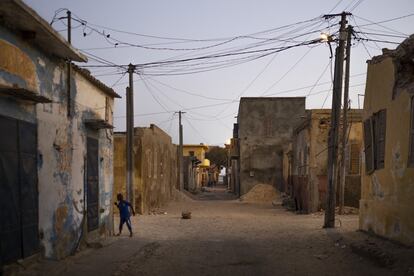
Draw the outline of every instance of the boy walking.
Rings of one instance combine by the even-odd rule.
[[[131,209],[133,216],[135,216],[135,212],[132,206],[129,202],[124,200],[122,194],[118,193],[120,194],[117,194],[117,198],[118,202],[113,203],[118,207],[120,215],[119,233],[116,235],[118,236],[121,234],[124,222],[125,224],[126,222],[129,231],[130,233],[130,238],[133,235],[132,230],[130,218],[130,213],[129,209]]]

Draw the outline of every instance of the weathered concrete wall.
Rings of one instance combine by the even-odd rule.
[[[362,191],[362,198],[360,202],[360,229],[372,231],[379,235],[408,244],[414,245],[414,222],[413,218],[414,200],[414,168],[408,165],[411,99],[413,95],[412,88],[414,84],[412,66],[412,59],[414,55],[414,37],[412,36],[404,43],[403,47],[399,46],[395,52],[389,52],[382,56],[376,57],[368,63],[368,71],[364,105],[364,119],[368,118],[375,112],[386,108],[385,168],[375,170],[372,174],[365,173],[365,162],[363,162]],[[393,89],[401,90],[392,99]],[[407,64],[401,67],[403,63]]]
[[[50,258],[62,258],[70,254],[77,244],[82,232],[83,211],[85,206],[84,197],[84,173],[86,149],[86,136],[91,135],[99,138],[100,148],[99,180],[100,184],[100,206],[102,210],[99,221],[101,233],[107,232],[110,228],[111,221],[110,212],[110,199],[112,183],[112,166],[112,133],[108,131],[89,131],[82,122],[86,118],[94,118],[103,119],[96,105],[101,105],[101,100],[105,100],[105,96],[87,80],[75,73],[71,80],[71,91],[73,103],[76,107],[73,118],[67,118],[67,102],[65,66],[63,61],[58,60],[40,51],[7,30],[0,27],[0,84],[8,86],[15,84],[35,91],[53,101],[49,104],[29,104],[9,98],[0,97],[0,114],[29,122],[37,123],[38,131],[38,181],[39,203],[39,229],[44,255]],[[113,98],[108,102],[113,106]]]
[[[132,201],[137,211],[142,214],[165,205],[172,198],[172,190],[176,187],[178,173],[177,164],[177,147],[172,142],[171,137],[155,125],[152,125],[148,128],[135,128],[134,137],[134,200]],[[115,155],[114,174],[115,178],[114,195],[122,192],[125,196],[126,172],[126,150],[125,146],[126,142],[125,133],[115,133]]]
[[[301,117],[305,115],[305,98],[299,97],[295,98],[242,98],[240,102],[238,117],[240,149],[240,195],[247,193],[254,186],[261,183],[270,184],[281,190],[284,188],[283,179],[283,151],[288,145],[291,139],[293,128],[300,122]]]
[[[296,128],[292,143],[292,173],[294,196],[298,198],[298,201],[303,201],[300,205],[307,208],[302,211],[309,212],[314,212],[324,207],[326,199],[327,179],[328,139],[328,135],[330,127],[330,110],[316,110],[307,110],[307,116],[300,125]],[[360,114],[361,110],[351,110],[349,118],[350,124],[348,136],[348,144],[355,143],[362,144],[362,124]],[[358,203],[360,192],[360,175],[346,176],[346,188],[345,195],[347,204],[353,204],[349,206],[358,207]]]

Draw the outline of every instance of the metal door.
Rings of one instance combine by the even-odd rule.
[[[97,229],[99,224],[99,181],[98,158],[98,148],[99,144],[97,139],[92,138],[88,137],[87,140],[87,221],[88,231],[91,231]]]
[[[39,247],[38,232],[38,199],[37,176],[37,129],[35,124],[20,121],[18,122],[19,130],[19,160],[20,190],[22,237],[23,250],[22,254],[24,258],[32,255],[37,252]]]
[[[37,138],[36,125],[1,116],[0,117],[0,159],[0,254],[0,259],[1,263],[8,263],[31,255],[38,251],[39,246],[38,233],[38,201],[37,178]]]

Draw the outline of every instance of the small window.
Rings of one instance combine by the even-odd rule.
[[[263,122],[264,124],[264,136],[267,137],[272,137],[273,135],[272,121],[272,117],[270,116],[266,116],[268,117],[265,117]]]
[[[408,166],[410,167],[414,167],[414,97],[412,97],[411,100],[410,126],[409,136],[410,134],[409,141],[409,149]]]

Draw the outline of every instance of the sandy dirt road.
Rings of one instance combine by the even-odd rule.
[[[216,189],[211,192],[206,192],[197,196],[198,200],[172,203],[163,210],[168,214],[138,216],[133,218],[134,237],[130,239],[125,231],[121,237],[110,238],[110,244],[99,249],[84,251],[49,269],[45,266],[38,271],[39,275],[155,275],[405,275],[411,272],[409,256],[400,261],[404,264],[389,268],[384,268],[375,263],[352,252],[349,243],[357,241],[379,241],[356,231],[358,219],[356,215],[340,216],[341,227],[331,230],[322,229],[323,215],[298,215],[287,211],[281,206],[274,207],[270,204],[251,204],[238,201],[223,190]],[[185,220],[180,217],[183,210],[192,211],[192,219]],[[400,255],[412,254],[412,249],[399,249]]]

